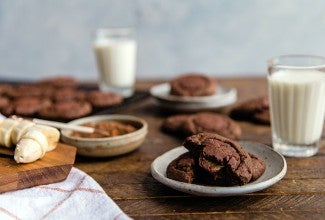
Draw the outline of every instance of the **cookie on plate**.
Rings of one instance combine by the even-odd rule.
[[[4,109],[5,108],[10,105],[10,101],[7,97],[3,96],[0,96],[0,110]]]
[[[78,101],[84,101],[86,98],[86,94],[84,91],[73,89],[74,88],[64,87],[66,88],[61,88],[56,90],[56,91],[52,96],[54,101],[58,102],[63,101],[67,101],[71,100]]]
[[[168,178],[183,182],[190,183],[203,184],[219,186],[227,186],[244,185],[259,178],[264,173],[266,166],[263,160],[258,157],[257,156],[247,152],[240,144],[236,142],[216,134],[208,133],[200,133],[186,138],[183,144],[189,151],[181,155],[172,161],[167,167],[166,174]]]
[[[164,132],[170,133],[176,135],[188,136],[202,132],[207,132],[216,133],[231,139],[235,139],[236,140],[240,138],[241,134],[241,129],[239,125],[234,121],[227,116],[221,114],[209,112],[200,112],[202,113],[191,114],[185,115],[187,114],[182,114],[170,116],[164,120],[161,127]]]
[[[51,105],[51,101],[50,100],[46,98],[36,97],[19,97],[10,102],[11,103],[2,109],[2,113],[7,116],[14,115],[29,117],[37,115],[38,113],[41,109],[46,108]]]
[[[18,84],[20,85],[15,85],[11,87],[11,89],[7,92],[8,96],[12,98],[27,97],[38,97],[42,96],[42,90],[37,86],[33,84]]]
[[[263,160],[257,156],[253,154],[249,153],[250,156],[252,160],[252,177],[251,181],[253,181],[257,179],[265,172],[266,166]]]
[[[105,92],[96,90],[94,91],[90,91],[87,95],[87,99],[94,107],[99,108],[108,107],[121,104],[123,100],[123,97],[115,93],[111,92]]]
[[[199,159],[199,165],[206,174],[206,180],[209,184],[224,185],[243,185],[249,183],[252,178],[252,161],[250,156],[238,143],[217,134],[207,133],[201,133],[188,137],[184,142],[184,146]]]
[[[269,100],[267,96],[261,96],[263,97],[254,98],[241,103],[230,111],[230,117],[237,120],[244,120],[262,124],[270,124],[269,102]]]
[[[75,87],[78,85],[78,81],[74,78],[70,76],[60,75],[62,76],[54,76],[45,78],[38,81],[37,84],[43,86],[52,86],[58,88],[63,88],[68,87],[70,88]]]
[[[9,84],[5,83],[1,83],[0,86],[0,95],[3,96],[7,96],[8,94],[8,92],[10,92],[12,88],[13,87]]]
[[[216,80],[202,74],[196,73],[189,73],[180,76],[174,79],[170,82],[171,90],[170,88],[170,93],[171,95],[182,96],[209,96],[215,94],[217,86],[217,84]]]
[[[194,157],[188,152],[181,155],[170,163],[167,168],[166,173],[166,174],[168,178],[182,182],[191,183],[195,180],[196,176],[196,172],[195,161]]]
[[[52,119],[69,120],[78,118],[83,117],[91,113],[92,109],[92,108],[91,104],[85,101],[60,101],[62,102],[57,102],[46,108],[41,109],[39,113],[40,116],[44,118]]]

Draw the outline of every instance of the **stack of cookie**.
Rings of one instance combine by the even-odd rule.
[[[259,178],[264,172],[266,168],[264,161],[254,155],[247,153],[240,144],[236,142],[216,134],[208,133],[201,133],[187,137],[184,143],[184,147],[190,151],[184,154],[183,154],[171,162],[167,167],[166,174],[168,178],[183,182],[190,183],[225,186],[244,185]]]
[[[24,117],[37,117],[56,120],[69,120],[85,116],[91,113],[94,108],[105,108],[119,104],[124,100],[121,96],[117,94],[109,92],[102,92],[98,90],[87,91],[78,89],[78,83],[74,78],[63,76],[41,80],[35,83],[25,84],[17,84],[13,85],[7,84],[0,84],[0,109],[1,113],[7,116],[14,115],[18,115]]]

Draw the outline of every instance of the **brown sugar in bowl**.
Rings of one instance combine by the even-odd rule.
[[[66,143],[77,147],[77,153],[80,155],[92,157],[105,157],[116,156],[128,153],[136,149],[141,146],[144,141],[148,131],[148,126],[146,121],[138,117],[133,116],[129,115],[123,115],[114,114],[110,115],[105,115],[91,116],[78,119],[69,122],[69,124],[80,125],[87,123],[96,123],[104,121],[114,121],[123,123],[129,125],[131,125],[137,129],[132,132],[126,134],[110,137],[95,138],[89,137],[77,137],[73,136],[73,131],[65,129],[61,131],[61,137],[62,141]]]

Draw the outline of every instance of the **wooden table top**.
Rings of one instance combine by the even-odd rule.
[[[131,153],[122,156],[111,158],[88,158],[78,156],[75,166],[90,175],[103,187],[106,192],[120,207],[126,214],[135,219],[251,219],[255,218],[262,219],[325,219],[325,142],[323,137],[322,146],[317,155],[309,158],[286,158],[288,167],[287,173],[281,181],[264,190],[257,192],[240,196],[224,197],[198,197],[176,191],[158,182],[151,176],[150,165],[156,157],[171,149],[181,145],[182,140],[170,135],[160,132],[160,125],[167,114],[154,104],[153,98],[148,97],[116,112],[120,114],[131,114],[145,119],[149,126],[149,132],[145,141],[139,149]],[[238,102],[261,95],[267,94],[267,84],[264,78],[228,78],[219,80],[220,84],[224,86],[235,87],[238,92]],[[243,132],[241,140],[248,140],[271,144],[271,136],[270,127],[246,122],[239,122]],[[146,90],[159,82],[137,82],[137,89]],[[230,109],[225,108],[224,112]]]

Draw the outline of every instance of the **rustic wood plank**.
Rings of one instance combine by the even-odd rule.
[[[309,158],[286,158],[288,165],[288,171],[285,177],[278,183],[264,190],[257,192],[240,196],[217,198],[197,197],[173,190],[156,181],[150,174],[150,165],[155,158],[165,152],[182,144],[183,139],[166,134],[160,131],[160,126],[165,117],[174,113],[165,111],[155,105],[153,98],[148,98],[119,112],[121,114],[131,114],[145,119],[149,125],[149,133],[143,145],[137,150],[129,154],[112,158],[93,158],[77,157],[76,166],[86,172],[96,180],[113,200],[128,214],[136,219],[271,219],[325,219],[325,139],[322,140],[321,147],[318,154]],[[219,111],[225,114],[236,104],[254,97],[267,94],[267,82],[265,77],[261,78],[225,78],[219,79],[220,85],[237,88],[238,94],[238,103]],[[239,123],[243,131],[241,140],[255,141],[271,145],[271,131],[270,126],[241,121]],[[148,90],[151,86],[162,82],[158,81],[137,82],[137,89]],[[325,137],[325,130],[322,136]]]
[[[203,213],[207,214],[219,212],[225,212],[223,213],[234,212],[246,213],[255,212],[271,212],[294,211],[314,212],[316,213],[319,211],[324,212],[325,208],[325,195],[289,195],[281,196],[273,195],[263,196],[265,195],[251,197],[249,194],[244,196],[212,198],[208,197],[192,197],[190,196],[186,198],[182,197],[162,198],[149,199],[115,200],[117,204],[124,208],[124,211],[133,215],[139,215],[148,214],[155,215],[179,213]]]
[[[50,152],[47,152],[43,158],[32,163],[26,164],[17,164],[14,160],[12,156],[8,157],[0,157],[0,193],[3,192],[31,187],[33,186],[52,183],[61,181],[65,179],[68,175],[74,163],[76,152],[76,148],[74,147],[59,143],[56,149]]]
[[[154,218],[156,220],[161,220],[170,219],[177,220],[198,219],[221,220],[227,220],[231,219],[231,220],[254,219],[261,219],[259,220],[267,219],[265,220],[274,219],[278,219],[295,220],[299,219],[320,220],[324,220],[325,212],[314,211],[308,212],[310,211],[288,211],[266,212],[262,211],[246,212],[234,212],[229,211],[225,212],[201,213],[182,213],[162,214],[158,215],[157,213],[152,215],[148,214],[130,215],[134,218],[140,220],[149,220]]]

